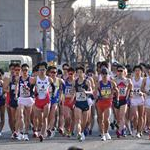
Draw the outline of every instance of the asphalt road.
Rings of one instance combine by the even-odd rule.
[[[11,134],[8,127],[7,120],[7,116],[6,118],[6,122],[4,130],[3,135],[4,136],[0,137],[0,150],[46,150],[66,150],[71,146],[76,146],[84,149],[85,150],[150,150],[150,140],[148,140],[148,135],[144,135],[141,139],[134,138],[130,136],[124,137],[119,138],[121,139],[116,138],[114,131],[111,131],[112,139],[113,140],[102,142],[104,141],[101,141],[99,136],[98,135],[99,133],[97,127],[97,123],[94,128],[94,132],[92,136],[90,136],[86,137],[86,140],[82,142],[78,142],[78,140],[76,140],[76,137],[66,138],[68,137],[61,137],[61,136],[57,134],[56,137],[55,137],[51,139],[46,139],[41,143],[40,144],[39,139],[33,139],[30,135],[30,141],[26,142],[27,141],[18,141],[10,139]]]

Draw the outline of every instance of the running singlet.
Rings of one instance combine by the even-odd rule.
[[[150,97],[150,78],[149,75],[146,79],[146,82],[145,89],[148,97]]]
[[[18,102],[15,98],[15,94],[16,84],[15,76],[12,76],[9,86],[10,90],[9,89],[10,97],[10,102],[9,103],[11,107],[16,108],[18,106]]]
[[[59,98],[59,90],[60,86],[59,81],[57,78],[54,84],[55,88],[54,96],[55,98]]]
[[[119,90],[119,100],[126,100],[126,93],[127,95],[126,91],[127,93],[127,88],[129,81],[127,78],[122,79],[116,78],[115,80],[117,84],[117,86]]]
[[[101,81],[98,83],[100,84],[99,91],[99,100],[111,100],[112,98],[112,86],[110,81],[107,82],[107,84],[103,84],[103,82]]]
[[[9,86],[10,88],[9,92],[10,90],[10,99],[11,101],[15,99],[15,90],[16,86],[15,81],[15,76],[12,76]]]
[[[0,82],[0,106],[5,105],[5,100],[3,90],[3,86]]]
[[[60,102],[59,101],[60,85],[59,80],[57,77],[55,83],[54,81],[54,86],[55,88],[54,93],[51,98],[51,102],[52,104]],[[50,94],[52,91],[52,89],[50,89]]]
[[[71,97],[72,95],[73,85],[68,82],[68,80],[66,80],[65,83],[65,97]]]
[[[3,87],[0,83],[0,97],[3,96]]]
[[[36,86],[36,90],[38,95],[37,94],[39,100],[40,99],[41,100],[46,98],[48,93],[49,93],[49,89],[50,85],[49,78],[46,76],[44,80],[42,80],[38,77],[40,76],[37,76]]]
[[[24,97],[22,98],[31,97],[33,96],[33,91],[31,87],[30,80],[29,82],[30,77],[29,77],[25,80],[22,79],[22,77],[20,77],[19,82],[19,90],[18,97]]]
[[[141,90],[141,87],[143,79],[141,76],[140,78],[137,82],[133,76],[132,82],[133,84],[133,91],[134,97],[139,97],[139,94]]]
[[[75,82],[76,96],[76,101],[87,101],[87,97],[85,93],[84,94],[83,89],[86,90],[88,90],[88,86],[86,84],[86,79],[82,82],[84,83],[79,84],[78,82],[78,78]]]

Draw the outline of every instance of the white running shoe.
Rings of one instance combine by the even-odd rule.
[[[2,132],[0,132],[0,138],[2,136]]]
[[[141,137],[140,133],[137,133],[136,137],[138,138],[142,138]]]
[[[102,135],[101,139],[102,141],[106,141],[106,139],[105,135]]]
[[[137,131],[135,130],[133,130],[132,137],[136,137],[137,133]]]
[[[18,133],[14,132],[13,134],[12,132],[11,139],[17,139],[18,135]]]
[[[85,140],[85,136],[83,132],[81,135],[82,136],[82,140]]]
[[[19,140],[24,140],[24,135],[20,133],[19,133],[17,137],[17,140],[21,141]]]
[[[52,129],[50,138],[53,138],[55,135],[55,130],[54,132]]]
[[[105,133],[106,140],[111,140],[111,137],[109,133]]]
[[[82,136],[82,134],[78,134],[77,137],[77,139],[80,141],[78,142],[82,142],[83,141]]]
[[[25,141],[29,141],[29,139],[28,134],[24,134],[24,139]]]

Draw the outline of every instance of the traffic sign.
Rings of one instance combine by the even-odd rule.
[[[56,60],[57,56],[56,52],[48,50],[47,53],[47,60],[48,62]]]
[[[41,8],[40,11],[41,16],[46,17],[50,16],[51,12],[50,8],[46,6],[45,6]]]
[[[40,23],[41,28],[47,30],[45,29],[49,29],[51,24],[49,19],[42,19]]]

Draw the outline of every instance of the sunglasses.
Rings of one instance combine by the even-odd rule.
[[[52,74],[56,74],[58,72],[54,71],[49,72]]]
[[[26,71],[27,73],[28,69],[24,69],[21,71],[25,72]]]
[[[39,69],[39,71],[45,71],[45,69]]]
[[[15,71],[20,71],[20,69],[15,69]]]
[[[119,72],[123,72],[123,70],[116,70]]]
[[[108,75],[108,73],[102,73],[102,75]]]

